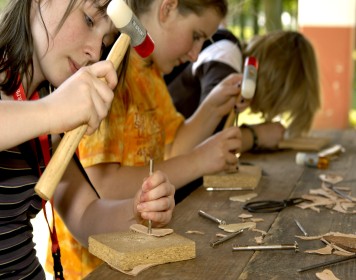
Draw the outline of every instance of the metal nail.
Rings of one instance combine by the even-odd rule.
[[[301,230],[304,235],[304,236],[308,236],[308,234],[304,228],[300,223],[300,222],[295,219],[294,218],[296,225],[297,223],[298,228]]]
[[[198,214],[201,216],[210,220],[219,224],[224,225],[226,224],[226,221],[219,219],[201,210],[200,211],[199,209]]]
[[[285,250],[292,249],[296,251],[294,252],[298,252],[299,251],[299,247],[297,241],[296,243],[296,240],[294,244],[287,244],[269,245],[265,245],[247,246],[233,245],[232,250],[233,251],[239,251],[258,250]]]
[[[228,240],[229,240],[238,235],[244,231],[244,229],[242,229],[238,231],[224,237],[220,239],[219,239],[216,241],[210,243],[210,246],[214,248],[216,246]]]
[[[254,190],[254,188],[234,187],[236,188],[232,187],[230,188],[228,187],[208,187],[207,186],[206,191],[245,191]]]
[[[356,258],[356,254],[351,256],[350,256],[329,261],[313,265],[298,269],[296,270],[299,272],[307,271],[313,269],[322,267],[327,266],[338,263],[352,259]]]
[[[154,159],[150,158],[149,163],[149,175],[151,176],[153,173],[154,165],[153,160]],[[148,234],[152,234],[152,221],[150,220],[148,220],[148,227],[147,232]]]
[[[353,201],[352,197],[346,194],[335,187],[335,186],[331,184],[329,187],[329,189],[330,189],[343,198],[344,198],[352,202],[353,202]]]

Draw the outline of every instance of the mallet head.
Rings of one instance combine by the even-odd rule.
[[[107,11],[108,16],[110,17],[116,27],[122,33],[129,35],[131,39],[131,44],[132,46],[140,56],[144,58],[148,56],[152,53],[154,49],[154,45],[153,41],[142,24],[141,23],[124,0],[112,0],[108,6]]]

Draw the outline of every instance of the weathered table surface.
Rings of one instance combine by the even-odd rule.
[[[160,265],[152,267],[136,276],[129,276],[114,270],[106,264],[102,265],[85,278],[89,280],[94,279],[190,279],[309,279],[316,279],[315,273],[323,270],[324,268],[315,269],[299,273],[296,269],[338,258],[333,255],[326,255],[306,254],[305,250],[324,247],[321,241],[304,241],[294,236],[303,234],[296,225],[294,219],[299,221],[310,235],[316,235],[325,234],[329,232],[356,233],[356,214],[342,214],[322,207],[320,213],[310,210],[303,210],[297,207],[289,207],[278,213],[265,213],[253,214],[253,218],[263,218],[262,222],[257,222],[257,228],[269,233],[264,237],[264,244],[282,244],[298,242],[301,251],[297,253],[291,250],[255,251],[232,252],[232,245],[237,243],[241,245],[256,245],[255,237],[261,235],[257,232],[247,231],[215,248],[210,248],[209,243],[216,239],[216,233],[226,233],[218,228],[216,224],[198,215],[198,210],[202,210],[230,223],[242,222],[238,215],[249,212],[242,209],[243,203],[228,200],[232,196],[247,193],[235,191],[208,192],[201,186],[176,206],[173,219],[169,227],[174,229],[176,233],[196,241],[196,258],[191,260]],[[241,161],[261,166],[263,170],[263,176],[255,192],[259,195],[251,201],[264,199],[279,200],[300,196],[308,193],[310,189],[320,188],[321,183],[318,177],[322,173],[343,175],[345,181],[342,185],[352,188],[352,195],[356,197],[356,131],[352,130],[342,131],[313,132],[315,136],[330,137],[335,144],[342,144],[346,149],[346,153],[342,154],[337,160],[332,161],[328,169],[322,170],[295,165],[295,151],[288,150],[270,153],[252,154],[245,154],[241,157]],[[345,262],[327,267],[340,279],[356,279],[356,258]],[[197,230],[205,233],[204,235],[192,234],[187,234],[187,230]]]

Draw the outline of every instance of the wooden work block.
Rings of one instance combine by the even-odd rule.
[[[296,150],[313,151],[318,151],[330,144],[330,139],[328,138],[316,137],[297,137],[299,138],[294,138],[282,140],[278,145],[278,148],[283,149],[292,149]]]
[[[222,173],[211,175],[207,175],[203,177],[203,183],[204,187],[223,188],[231,188],[252,189],[256,188],[260,180],[262,175],[262,171],[259,166],[241,165],[240,164],[238,172],[230,173]]]
[[[196,257],[196,251],[195,242],[191,240],[174,233],[162,237],[158,237],[130,231],[131,232],[122,232],[103,234],[91,236],[89,238],[89,252],[107,263],[114,268],[123,271],[131,270],[140,265],[157,264],[161,264],[192,259]]]

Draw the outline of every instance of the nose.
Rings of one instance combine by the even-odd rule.
[[[203,42],[197,42],[194,44],[193,45],[191,49],[188,53],[188,57],[191,62],[193,62],[197,61],[199,54],[202,48]]]
[[[102,36],[94,36],[89,40],[88,40],[86,45],[84,51],[90,62],[96,62],[100,60],[102,52],[103,38]]]

